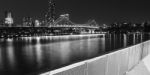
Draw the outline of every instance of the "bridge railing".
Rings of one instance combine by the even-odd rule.
[[[126,72],[131,69],[139,63],[143,58],[149,54],[150,54],[150,41],[147,41],[142,43],[123,49],[107,54],[103,55],[104,56],[95,57],[95,58],[84,61],[77,63],[74,64],[63,68],[58,69],[48,72],[41,74],[42,75],[126,75]]]
[[[96,29],[100,27],[98,26],[92,26],[80,25],[51,25],[48,27],[77,27],[81,28],[79,27],[83,28],[81,27],[86,28],[96,28]]]

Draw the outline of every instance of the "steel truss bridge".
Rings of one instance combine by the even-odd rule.
[[[69,16],[61,16],[52,24],[48,26],[51,27],[55,27],[62,28],[60,27],[67,28],[80,28],[93,29],[99,29],[99,25],[97,24],[95,20],[89,20],[87,23],[83,24],[77,24],[73,22],[69,19]]]

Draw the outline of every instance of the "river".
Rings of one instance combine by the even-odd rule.
[[[35,74],[52,70],[62,67],[81,61],[92,58],[117,50],[121,48],[123,48],[148,40],[150,36],[147,34],[127,34],[129,35],[123,34],[107,34],[103,36],[98,35],[82,36],[76,36],[72,35],[64,36],[52,36],[32,37],[24,37],[9,39],[0,39],[0,75],[22,75]]]

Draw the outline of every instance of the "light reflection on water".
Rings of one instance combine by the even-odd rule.
[[[12,42],[10,42],[9,41],[8,46],[6,50],[7,58],[6,57],[8,63],[9,62],[7,65],[10,67],[8,68],[13,70],[15,66],[15,57],[14,53],[15,55],[14,51],[14,47],[12,46]]]
[[[2,53],[3,55],[2,50],[0,47],[0,69],[3,69],[3,64],[4,66],[3,62],[3,58],[1,57],[3,57]]]
[[[123,34],[123,36],[124,46],[122,47],[126,47],[127,45],[127,35]]]
[[[147,40],[144,38],[150,38],[148,37],[143,37],[143,34],[133,35],[117,34],[118,35],[113,34],[109,34],[104,37],[99,37],[98,35],[86,36],[56,36],[50,37],[46,36],[42,37],[27,37],[12,39],[0,39],[0,75],[2,74],[7,75],[22,75],[43,70],[49,70],[58,68],[72,63],[87,59],[92,58],[113,50],[116,49],[121,48],[138,43],[144,41],[142,40]]]

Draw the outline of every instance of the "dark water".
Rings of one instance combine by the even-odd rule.
[[[78,36],[78,37],[73,36],[55,37],[35,37],[25,38],[5,39],[0,39],[0,75],[22,75],[35,74],[59,68],[76,62],[95,57],[95,56],[99,56],[108,52],[110,52],[118,49],[121,48],[136,44],[149,39],[149,35],[143,34],[132,34],[128,35],[122,34],[108,34],[104,37],[95,36],[93,37],[89,36],[89,37]]]

